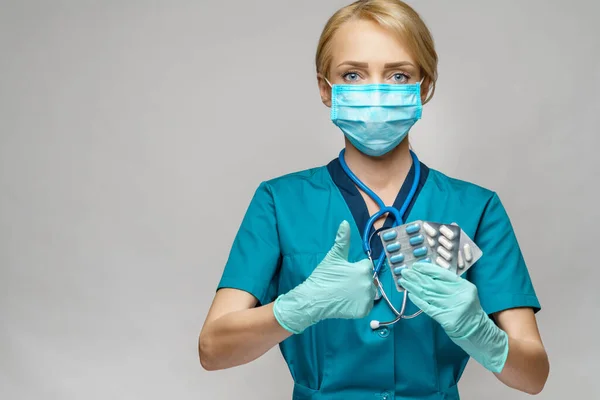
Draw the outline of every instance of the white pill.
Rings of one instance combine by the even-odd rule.
[[[444,236],[440,236],[439,240],[438,238],[440,244],[446,248],[446,249],[451,251],[454,247],[454,243],[449,240]]]
[[[458,268],[462,269],[466,266],[465,265],[461,250],[460,252],[459,250],[458,255]]]
[[[444,225],[442,225],[440,229],[440,233],[441,233],[447,238],[451,240],[453,240],[455,236],[455,233],[448,227]]]
[[[445,260],[441,257],[437,257],[436,261],[435,261],[437,265],[443,268],[448,269],[450,266],[450,264]]]
[[[438,231],[426,222],[423,224],[423,228],[427,234],[428,235],[432,237],[434,237],[437,235]]]
[[[467,262],[471,262],[473,258],[471,246],[468,243],[464,245],[464,255]]]
[[[434,239],[430,237],[427,237],[427,240],[430,247],[434,247],[436,243]]]
[[[437,249],[437,253],[445,259],[445,260],[450,261],[452,260],[452,254],[442,246],[439,246]]]

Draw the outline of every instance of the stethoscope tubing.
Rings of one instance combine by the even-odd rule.
[[[351,170],[345,162],[345,149],[342,149],[339,155],[339,159],[343,170],[356,186],[369,196],[377,204],[380,209],[368,219],[364,230],[362,239],[363,249],[373,263],[370,243],[373,235],[369,235],[376,221],[386,214],[391,214],[395,218],[391,227],[395,227],[405,222],[403,217],[411,203],[416,193],[420,179],[420,163],[416,154],[411,149],[410,152],[415,168],[415,174],[411,188],[400,210],[393,207],[386,206],[380,197],[364,184]],[[373,278],[382,297],[396,316],[394,320],[383,322],[377,322],[377,327],[393,325],[401,319],[411,319],[421,314],[421,310],[409,316],[404,315],[408,298],[406,289],[404,292],[402,304],[400,311],[395,308],[387,295],[379,278],[379,273],[385,262],[385,253],[383,252],[373,265],[374,274]]]

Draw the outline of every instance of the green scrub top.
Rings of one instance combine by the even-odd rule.
[[[353,320],[330,319],[319,322],[298,335],[293,335],[279,345],[294,381],[293,399],[300,400],[342,399],[351,400],[459,399],[457,384],[469,359],[468,355],[450,340],[440,325],[424,314],[410,320],[403,320],[390,327],[372,330],[369,324],[371,320],[389,321],[395,316],[382,299],[365,319]],[[351,247],[349,261],[354,262],[367,257],[362,248],[361,237],[369,213],[360,193],[341,169],[338,158],[328,165],[283,176],[260,184],[254,195],[236,236],[218,288],[232,288],[249,292],[262,304],[267,304],[304,281],[324,257],[333,244],[339,224],[345,219],[351,223]],[[456,222],[482,250],[485,255],[463,276],[477,286],[482,307],[489,314],[517,307],[529,307],[539,312],[540,307],[525,263],[508,216],[496,194],[479,186],[445,176],[421,163],[422,177],[415,197],[404,217],[406,223],[416,220],[424,220],[448,224]],[[401,304],[402,294],[396,291],[389,268],[385,266],[379,274],[386,293],[397,307]],[[394,204],[398,208],[404,201],[414,178],[413,165]],[[375,257],[379,256],[382,246],[377,236],[372,242]],[[419,310],[409,300],[406,312],[407,316]],[[392,218],[387,219],[384,226],[391,226]]]

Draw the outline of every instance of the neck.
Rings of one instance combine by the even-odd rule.
[[[412,158],[410,154],[408,138],[403,141],[393,150],[381,157],[373,157],[367,156],[360,152],[347,141],[346,144],[345,159],[348,166],[359,179],[372,190],[377,193],[391,190],[398,193],[412,166]]]

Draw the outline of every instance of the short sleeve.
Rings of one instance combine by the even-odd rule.
[[[274,298],[276,276],[280,262],[280,249],[275,208],[272,193],[268,185],[263,182],[256,191],[246,212],[235,238],[217,290],[223,288],[231,288],[245,291],[251,294],[262,304],[270,303]]]
[[[510,220],[498,196],[494,194],[489,201],[481,218],[474,240],[483,252],[483,256],[468,272],[469,279],[477,286],[481,304],[486,313],[491,314],[508,309],[524,307],[532,308],[537,313],[541,308],[537,297],[526,265]]]

